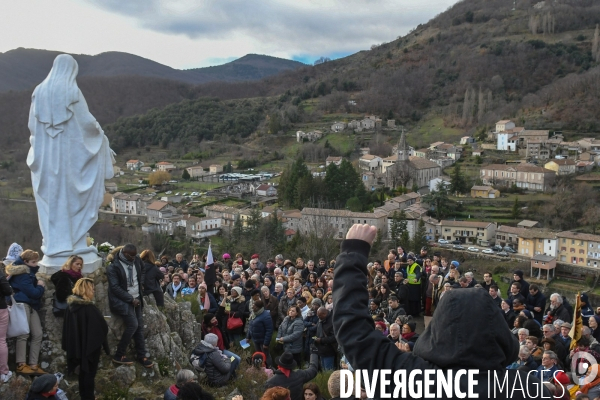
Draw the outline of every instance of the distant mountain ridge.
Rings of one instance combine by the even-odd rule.
[[[223,65],[185,70],[179,70],[136,55],[122,52],[106,52],[94,56],[79,54],[72,54],[79,64],[79,77],[86,77],[137,76],[167,79],[190,84],[198,84],[215,81],[236,82],[259,80],[282,72],[299,68],[306,65],[296,61],[262,55],[250,54]],[[0,92],[28,90],[32,88],[41,82],[47,75],[51,68],[54,58],[64,52],[33,49],[18,48],[0,54]]]

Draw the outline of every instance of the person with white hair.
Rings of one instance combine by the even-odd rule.
[[[167,389],[164,394],[164,400],[176,400],[180,389],[185,383],[196,381],[197,379],[195,375],[191,370],[187,369],[182,369],[177,373],[176,378],[176,383],[168,388]]]
[[[509,368],[522,369],[526,368],[529,372],[537,369],[538,365],[533,358],[531,354],[531,350],[525,345],[520,346],[519,353],[518,357],[519,357],[517,361],[509,366]]]
[[[401,339],[401,328],[399,324],[395,323],[394,323],[390,325],[388,337],[393,343],[398,343]]]
[[[468,286],[466,286],[471,288],[474,287],[477,283],[478,282],[474,279],[474,275],[473,272],[469,271],[464,274],[464,276],[467,280],[468,284]]]
[[[529,337],[529,330],[525,328],[521,328],[519,329],[518,330],[518,336],[519,344],[522,346],[526,345],[526,340],[528,335]]]
[[[219,387],[225,385],[230,379],[235,378],[235,371],[240,362],[237,358],[226,355],[218,348],[218,336],[212,333],[208,333],[200,342],[193,351],[194,356],[205,357],[204,366],[207,380],[210,386]]]
[[[550,297],[550,303],[545,320],[547,322],[552,322],[557,319],[561,319],[565,322],[572,322],[572,316],[567,309],[563,304],[563,300],[562,296],[558,293],[553,293]]]

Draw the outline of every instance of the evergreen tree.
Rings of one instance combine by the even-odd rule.
[[[186,170],[188,169],[184,169],[182,175],[182,179],[185,180],[190,180],[191,177],[188,171]]]
[[[418,227],[413,238],[412,244],[412,248],[414,252],[418,253],[422,247],[426,247],[428,243],[426,236],[427,233],[424,221],[421,219],[419,222]]]
[[[446,217],[450,214],[452,201],[448,198],[448,191],[445,184],[441,181],[437,185],[435,190],[424,196],[422,200],[427,203],[434,208],[434,212],[436,219],[440,220]]]
[[[467,184],[465,178],[460,169],[460,165],[457,163],[455,163],[452,173],[451,177],[450,186],[450,193],[461,194],[465,192]]]
[[[518,199],[516,196],[514,201],[512,209],[511,214],[512,219],[519,219],[521,214],[521,208],[519,204]]]
[[[393,243],[395,248],[401,243],[402,235],[406,232],[407,236],[408,235],[406,218],[406,214],[403,209],[399,212],[395,210],[392,216],[392,220],[390,226],[390,237]]]
[[[226,173],[232,173],[233,171],[233,167],[231,163],[232,162],[228,162],[223,168],[223,172]]]

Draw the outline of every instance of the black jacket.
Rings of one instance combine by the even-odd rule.
[[[160,271],[159,267],[149,262],[143,261],[144,287],[144,294],[148,295],[153,292],[162,290],[160,285],[160,281],[164,278],[164,274]]]
[[[337,355],[337,341],[335,336],[334,331],[331,311],[323,321],[319,320],[316,327],[316,334],[317,338],[321,338],[319,342],[315,341],[319,356],[324,357],[329,357]]]
[[[315,354],[311,354],[309,367],[307,369],[293,370],[290,374],[288,379],[281,371],[275,369],[273,376],[266,381],[265,388],[277,387],[277,386],[289,389],[290,391],[290,396],[291,400],[301,400],[304,398],[303,393],[303,385],[315,378],[318,372],[318,356]]]
[[[12,288],[6,278],[5,274],[0,269],[0,309],[6,309],[7,307],[5,296],[9,296],[13,294],[13,292]]]
[[[127,274],[120,262],[117,255],[108,267],[106,271],[108,282],[108,294],[110,310],[114,313],[120,315],[127,315],[134,299],[132,295],[128,293]],[[144,271],[142,267],[142,262],[140,258],[136,256],[134,263],[136,270],[139,289],[139,298],[141,306],[143,307],[143,293]]]
[[[514,383],[528,386],[529,394],[540,393],[541,383],[520,371],[504,369],[518,356],[519,343],[504,324],[502,314],[487,292],[475,288],[450,291],[443,296],[429,325],[421,335],[410,354],[402,352],[388,339],[375,330],[367,308],[360,305],[368,303],[366,264],[370,248],[369,243],[359,240],[345,240],[341,246],[342,253],[337,257],[335,270],[333,319],[336,336],[347,359],[354,369],[363,369],[371,373],[375,370],[389,369],[393,371],[406,369],[407,375],[413,370],[435,369],[439,370],[478,369],[480,373],[474,376],[478,383],[471,389],[482,398],[488,398],[488,383],[493,384],[493,373],[490,381],[488,371],[494,371],[501,380],[507,374],[508,383],[501,392],[497,386],[496,398],[524,399],[527,394],[519,391],[509,392]],[[468,390],[469,380],[463,375],[460,379],[460,390],[465,394]],[[543,391],[547,399],[550,393]],[[381,393],[377,387],[376,393]]]
[[[539,289],[535,295],[528,294],[526,301],[526,309],[533,313],[534,319],[541,323],[542,322],[543,314],[546,303],[546,297],[542,293]],[[538,307],[542,310],[538,312],[533,309]]]
[[[514,322],[517,316],[512,310],[510,310],[507,312],[505,312],[501,309],[502,314],[506,322],[509,329],[512,330],[514,326]]]
[[[50,279],[53,283],[55,287],[55,292],[57,299],[61,302],[65,302],[70,295],[72,295],[72,289],[77,281],[78,280],[67,273],[61,270],[53,274]]]
[[[80,297],[72,295],[67,300],[69,305],[65,313],[62,336],[62,349],[66,351],[67,357],[68,369],[71,373],[79,364],[82,371],[89,372],[90,368],[90,363],[98,362],[99,357],[93,360],[92,354],[103,347],[106,353],[110,355],[110,352],[107,340],[108,326],[102,314],[92,301],[87,301]]]

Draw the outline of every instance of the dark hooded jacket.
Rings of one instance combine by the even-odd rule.
[[[519,344],[505,324],[501,311],[485,291],[474,288],[450,291],[442,297],[431,322],[416,343],[412,353],[401,352],[391,341],[374,329],[372,320],[366,307],[356,307],[368,302],[366,265],[370,247],[368,243],[360,240],[345,240],[341,246],[341,253],[337,258],[335,268],[333,322],[336,336],[347,359],[354,369],[362,369],[370,372],[385,369],[406,371],[432,369],[441,370],[478,369],[480,373],[474,376],[478,383],[471,389],[482,398],[488,398],[488,386],[493,387],[494,373],[502,380],[506,373],[507,383],[502,391],[497,385],[496,396],[491,392],[491,398],[514,399],[532,398],[521,391],[510,391],[509,387],[527,385],[528,394],[541,396],[541,390],[548,399],[549,394],[536,379],[529,378],[521,371],[505,369],[518,355]],[[459,389],[463,394],[468,391],[469,380],[463,375],[460,379]],[[450,396],[436,398],[454,398]],[[377,387],[376,394],[381,393]]]
[[[90,372],[90,364],[98,363],[100,354],[100,349],[103,348],[108,355],[110,352],[107,340],[108,326],[102,314],[92,301],[88,301],[78,296],[72,295],[67,298],[68,306],[64,317],[62,337],[62,349],[66,351],[68,367],[69,372],[74,371],[75,367],[79,365],[82,371]]]
[[[51,275],[50,279],[55,287],[55,293],[57,300],[61,302],[65,302],[70,295],[72,295],[72,289],[79,278],[76,278],[61,270]]]
[[[546,298],[540,290],[534,295],[530,293],[526,296],[526,301],[525,303],[526,309],[530,311],[533,315],[534,319],[541,323],[543,317],[543,313],[546,303]],[[533,309],[538,307],[541,308],[539,312]]]
[[[595,313],[593,309],[588,296],[586,293],[582,293],[580,296],[582,302],[585,302],[586,304],[584,307],[582,304],[581,313],[584,326],[588,324],[589,317],[593,316]]]
[[[515,270],[514,273],[520,277],[520,281],[515,281],[513,278],[511,281],[507,291],[507,296],[510,296],[510,289],[513,283],[517,282],[521,284],[520,293],[525,300],[529,294],[529,283],[524,280],[523,277],[523,271],[519,270]]]

